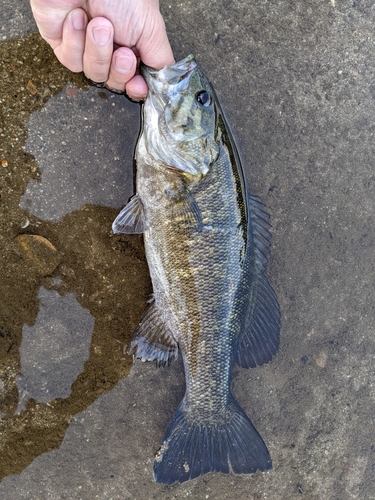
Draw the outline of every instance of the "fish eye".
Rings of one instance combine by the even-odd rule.
[[[209,94],[206,90],[202,90],[198,92],[197,92],[195,97],[198,103],[205,107],[208,107],[211,103],[211,99]]]

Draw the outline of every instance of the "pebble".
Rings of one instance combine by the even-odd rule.
[[[40,275],[45,276],[52,274],[59,264],[61,260],[61,258],[55,246],[47,239],[39,235],[28,235],[27,234],[16,236],[16,240],[21,250],[23,258],[31,263]]]
[[[315,361],[318,367],[323,368],[325,367],[327,361],[328,355],[326,351],[322,350],[321,350],[318,355],[318,356],[315,357]]]
[[[30,80],[26,86],[27,91],[28,90],[30,94],[35,95],[38,91],[38,90],[35,84]]]

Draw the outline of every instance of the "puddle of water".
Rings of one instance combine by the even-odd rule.
[[[71,392],[71,386],[83,369],[84,363],[89,356],[89,349],[95,320],[88,310],[81,307],[74,295],[70,293],[62,297],[55,290],[48,291],[42,286],[37,294],[41,305],[34,326],[23,325],[22,340],[20,347],[20,375],[16,377],[19,396],[19,401],[16,413],[19,414],[25,407],[28,400],[32,398],[36,402],[48,403],[57,398],[67,398]]]
[[[0,338],[0,404],[1,408],[0,431],[0,478],[19,473],[37,456],[59,446],[74,415],[86,408],[102,394],[113,388],[130,370],[133,358],[122,353],[140,317],[151,289],[140,237],[113,237],[110,224],[133,191],[133,153],[139,126],[139,107],[120,96],[86,86],[82,75],[73,75],[59,65],[51,50],[34,34],[23,40],[4,41],[0,46],[0,97],[2,117],[0,129],[0,154],[1,158],[0,251],[6,258],[0,260]]]
[[[134,140],[138,132],[138,117],[134,110],[135,106],[128,103],[125,98],[92,88],[83,92],[69,84],[60,93],[52,97],[40,111],[32,114],[28,123],[28,135],[25,147],[25,151],[33,156],[37,162],[41,178],[30,179],[20,202],[20,207],[43,220],[58,221],[66,214],[79,209],[86,204],[95,204],[117,208],[124,204],[133,193],[133,175],[129,159],[133,156]],[[134,128],[129,127],[129,122]]]
[[[249,371],[235,370],[234,393],[269,446],[275,468],[269,473],[246,477],[209,475],[196,481],[166,489],[152,482],[152,457],[182,393],[182,373],[175,370],[156,371],[152,365],[142,365],[128,377],[132,360],[122,353],[143,310],[150,288],[140,237],[113,237],[109,228],[118,210],[102,201],[99,181],[88,182],[94,171],[85,170],[88,160],[98,176],[96,157],[84,158],[91,151],[100,151],[82,131],[91,148],[82,143],[83,154],[71,155],[77,136],[61,145],[55,137],[69,125],[76,133],[81,130],[66,116],[41,111],[51,100],[76,110],[81,98],[90,94],[87,106],[96,125],[93,135],[101,141],[101,124],[94,110],[111,107],[93,90],[88,92],[82,77],[65,71],[37,35],[0,44],[0,198],[0,291],[0,477],[6,477],[0,485],[0,496],[12,500],[24,498],[164,498],[232,498],[259,498],[360,499],[372,500],[375,492],[374,415],[375,396],[373,314],[374,292],[374,155],[373,8],[370,2],[341,3],[315,2],[313,9],[297,2],[229,2],[202,5],[190,1],[164,5],[164,14],[177,60],[193,52],[214,84],[240,144],[252,192],[261,196],[271,214],[274,233],[269,273],[278,295],[283,313],[282,347],[272,364]],[[39,290],[56,291],[56,277],[62,279],[57,290],[62,297],[72,293],[81,307],[89,311],[95,322],[88,356],[67,397],[58,397],[46,404],[30,398],[19,415],[15,415],[19,399],[16,377],[21,368],[20,350],[23,327],[33,328],[40,312]],[[117,154],[111,146],[102,161],[108,175],[113,175],[108,157],[124,154],[124,167],[118,180],[127,184],[132,174],[132,156],[121,149],[135,136],[137,107],[121,112],[121,121],[129,120]],[[58,169],[44,161],[37,148],[49,146],[51,140],[72,161],[78,160],[82,173],[48,150],[68,178],[58,183]],[[39,127],[32,114],[55,117],[39,135],[26,124]],[[16,238],[20,235],[44,237],[32,246],[27,239],[28,258]],[[78,201],[79,183],[85,184],[86,206]],[[116,113],[105,124],[106,131],[123,105],[116,101]],[[25,189],[41,198],[26,203]],[[49,191],[47,176],[55,187]],[[59,195],[60,184],[66,196]]]

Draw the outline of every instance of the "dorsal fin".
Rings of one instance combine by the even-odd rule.
[[[244,310],[245,316],[243,320],[241,330],[234,342],[234,359],[237,364],[245,368],[254,367],[270,361],[277,351],[279,346],[280,312],[276,296],[265,275],[261,273],[251,289],[246,301],[244,301]]]
[[[271,234],[269,230],[271,226],[269,222],[269,215],[264,210],[264,205],[257,196],[252,195],[248,197],[249,215],[249,223],[252,231],[254,248],[256,256],[256,263],[259,270],[263,272],[265,269],[270,251],[270,246]]]
[[[264,274],[270,249],[270,240],[271,236],[270,231],[269,215],[264,211],[264,206],[256,196],[248,196],[249,216],[248,247],[243,267],[244,271],[243,282],[239,292],[239,300],[242,306],[242,324],[237,337],[234,342],[234,361],[242,367],[253,367],[270,361],[277,351],[279,346],[280,316],[280,311],[276,295]]]

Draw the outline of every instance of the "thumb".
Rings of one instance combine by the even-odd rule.
[[[60,44],[62,39],[64,21],[69,12],[77,8],[83,8],[85,4],[85,0],[30,0],[31,8],[38,28],[42,37],[54,48]]]
[[[143,31],[139,40],[136,46],[138,52],[141,60],[144,64],[157,70],[161,69],[165,66],[173,64],[175,61],[166,31],[164,21],[160,13],[149,23],[147,23],[148,29]]]

